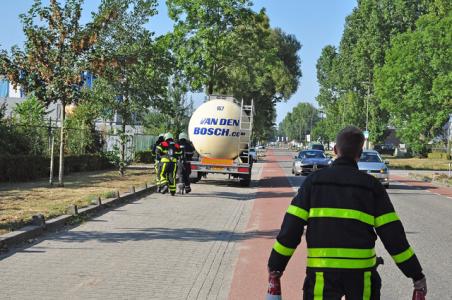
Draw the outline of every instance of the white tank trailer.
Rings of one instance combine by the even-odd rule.
[[[245,105],[242,101],[240,106],[233,97],[217,96],[210,96],[208,101],[201,105],[193,114],[189,123],[189,137],[193,144],[199,156],[197,160],[192,161],[192,173],[191,177],[194,182],[198,181],[209,173],[215,173],[226,174],[233,178],[238,178],[242,186],[249,186],[251,179],[252,161],[247,150],[250,146],[253,116],[253,104],[249,105]]]

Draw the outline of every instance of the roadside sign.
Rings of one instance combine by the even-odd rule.
[[[366,140],[369,138],[369,131],[363,131],[363,134]]]
[[[307,142],[310,142],[311,140],[311,138],[310,134],[307,134],[306,137]]]

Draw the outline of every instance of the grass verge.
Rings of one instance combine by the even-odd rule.
[[[92,172],[74,173],[65,177],[65,187],[49,187],[48,182],[43,180],[24,183],[0,183],[0,234],[16,229],[27,224],[35,214],[41,213],[48,219],[64,214],[70,205],[75,204],[80,207],[84,207],[90,205],[92,200],[100,196],[102,199],[114,197],[119,190],[122,193],[129,191],[131,186],[140,187],[144,187],[145,183],[152,183],[154,180],[154,175],[150,174],[150,170],[128,170],[124,177],[119,176],[117,171]]]
[[[385,160],[389,161],[389,167],[392,169],[416,170],[426,170],[439,171],[443,170],[444,171],[449,170],[449,166],[450,160],[438,159],[416,158],[402,158],[384,157]]]
[[[448,187],[452,187],[452,178],[445,174],[440,174],[436,173],[430,174],[425,174],[411,173],[411,171],[408,175],[412,178],[422,181],[426,182],[430,182],[436,184],[443,185]]]

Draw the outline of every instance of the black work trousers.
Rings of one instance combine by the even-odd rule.
[[[341,300],[344,295],[346,300],[380,300],[381,279],[377,271],[353,271],[349,270],[343,271],[334,271],[316,272],[308,269],[303,288],[303,300]]]

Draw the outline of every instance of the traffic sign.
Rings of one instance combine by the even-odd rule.
[[[369,138],[369,131],[363,131],[363,134],[366,140]]]

